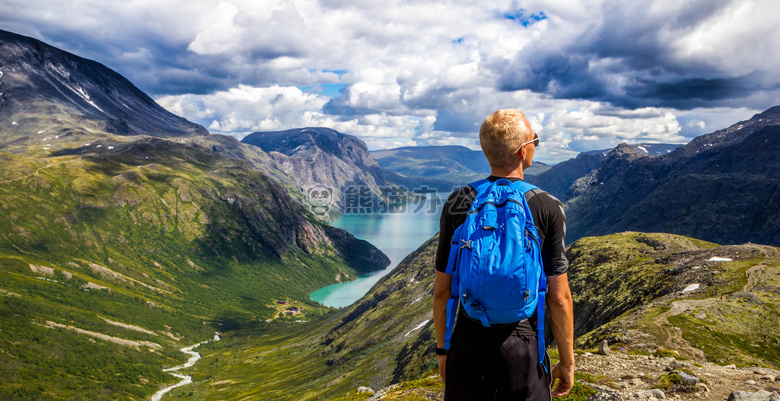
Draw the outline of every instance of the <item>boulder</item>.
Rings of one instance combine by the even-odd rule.
[[[729,396],[728,401],[780,401],[780,395],[763,390],[757,392],[753,392],[741,391],[737,390],[739,391],[735,391]]]
[[[634,394],[634,398],[645,399],[653,398],[658,399],[666,399],[666,397],[662,390],[658,389],[650,389],[652,390],[647,390],[638,392]]]
[[[609,347],[608,342],[609,341],[605,340],[600,343],[600,344],[598,348],[598,353],[602,355],[610,355],[611,351]]]
[[[694,386],[701,381],[699,378],[693,375],[684,372],[678,371],[674,372],[678,374],[679,374],[683,383],[681,384]]]
[[[623,399],[619,393],[610,388],[603,386],[593,384],[589,383],[583,383],[586,385],[598,391],[598,393],[594,395],[587,398],[587,401],[623,401]]]
[[[359,387],[358,386],[357,393],[360,394],[375,394],[375,392],[372,388],[363,386]]]

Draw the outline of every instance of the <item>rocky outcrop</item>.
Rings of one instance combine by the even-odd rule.
[[[343,211],[348,202],[346,193],[353,193],[361,197],[358,201],[371,205],[378,205],[382,196],[382,187],[390,185],[378,164],[369,153],[366,144],[353,136],[342,134],[329,128],[304,128],[283,131],[265,132],[256,132],[245,137],[241,142],[259,147],[270,155],[285,173],[290,176],[298,187],[305,193],[309,192],[313,187],[331,191],[325,207]]]
[[[406,176],[382,169],[369,152],[365,143],[356,137],[344,134],[328,128],[302,128],[283,131],[253,133],[242,139],[243,143],[256,146],[269,154],[286,175],[291,177],[296,187],[306,195],[306,202],[315,214],[328,216],[330,212],[343,213],[368,213],[386,210],[388,204],[402,200],[411,200],[414,192],[420,190],[444,192],[445,197],[452,188],[452,183],[432,178]]]

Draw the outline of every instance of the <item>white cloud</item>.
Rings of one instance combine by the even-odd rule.
[[[254,131],[286,129],[291,124],[311,123],[308,125],[317,125],[320,121],[318,112],[328,99],[323,96],[304,92],[296,87],[285,87],[275,86],[260,88],[242,85],[235,88],[206,95],[171,95],[158,98],[156,102],[176,114],[183,115],[208,127],[213,132],[235,135],[241,137]]]
[[[375,148],[407,144],[460,144],[476,148],[476,129],[485,116],[500,108],[522,108],[544,140],[536,155],[540,160],[560,161],[584,150],[614,146],[619,142],[687,142],[690,138],[719,129],[780,102],[780,78],[773,67],[780,64],[780,53],[773,50],[780,37],[775,16],[780,6],[775,0],[655,0],[643,3],[616,0],[560,1],[545,0],[481,2],[462,0],[441,1],[231,0],[100,2],[96,0],[8,0],[0,4],[0,26],[41,39],[112,67],[155,96],[163,106],[216,132],[240,136],[253,131],[324,125],[360,137]],[[315,92],[328,83],[346,86],[335,100]]]

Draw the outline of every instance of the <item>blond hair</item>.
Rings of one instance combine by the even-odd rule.
[[[533,134],[524,115],[521,111],[512,109],[503,109],[495,112],[488,116],[480,127],[479,135],[481,148],[490,165],[501,167],[507,166],[513,163],[513,154],[517,151],[521,144],[527,141],[525,138],[530,138]]]

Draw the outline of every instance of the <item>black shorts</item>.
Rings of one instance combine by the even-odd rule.
[[[511,326],[494,327],[486,328],[475,322],[459,317],[452,338],[446,364],[445,401],[511,401],[527,400],[538,401],[551,400],[550,384],[551,378],[549,356],[545,354],[546,373],[538,360],[537,336],[527,334]]]

